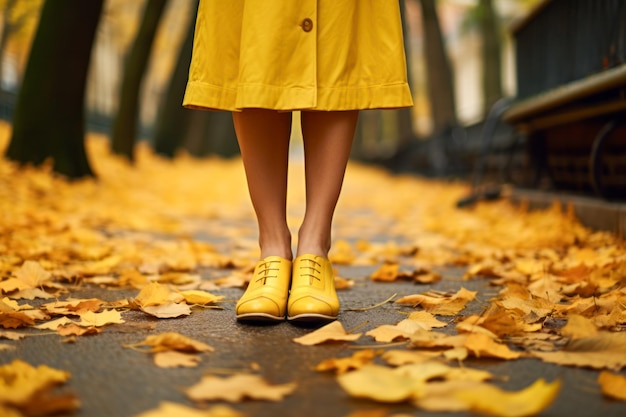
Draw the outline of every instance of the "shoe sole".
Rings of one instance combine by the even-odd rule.
[[[326,322],[337,320],[337,316],[332,316],[320,314],[312,313],[304,313],[306,314],[301,314],[294,316],[287,316],[287,320],[295,322],[305,323]]]
[[[273,322],[284,321],[286,317],[279,317],[275,316],[265,313],[247,313],[245,314],[236,315],[236,319],[239,321],[260,322]]]

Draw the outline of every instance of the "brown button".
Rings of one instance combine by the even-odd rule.
[[[306,18],[302,21],[301,25],[302,29],[306,32],[310,32],[311,31],[313,27],[313,23],[311,19],[310,18]]]

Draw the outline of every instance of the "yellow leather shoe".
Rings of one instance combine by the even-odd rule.
[[[297,256],[293,263],[292,283],[288,303],[288,320],[292,321],[307,322],[328,321],[337,319],[340,305],[334,285],[334,275],[331,263],[327,258],[309,254]]]
[[[238,320],[247,321],[273,321],[284,320],[292,268],[292,262],[279,256],[271,256],[263,259],[256,264],[254,274],[245,292],[236,305],[236,316]]]

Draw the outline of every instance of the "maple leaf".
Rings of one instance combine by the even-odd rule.
[[[486,335],[478,333],[474,333],[467,336],[463,346],[476,357],[489,357],[503,359],[516,359],[522,355],[518,352],[511,351],[506,345],[498,343],[493,339]]]
[[[147,337],[139,343],[127,346],[128,347],[132,347],[147,346],[151,347],[150,352],[154,352],[175,351],[191,353],[198,352],[210,352],[214,350],[211,346],[175,332],[167,332],[156,335],[152,335]]]
[[[355,397],[366,398],[381,402],[392,403],[403,402],[417,397],[423,389],[424,383],[409,376],[400,374],[392,369],[378,365],[370,364],[364,366],[357,370],[339,375],[337,378],[339,385],[350,395]]]
[[[224,405],[218,405],[211,407],[208,409],[199,410],[180,404],[165,401],[159,404],[158,408],[140,413],[133,417],[170,417],[174,416],[179,417],[243,417],[246,415]]]
[[[36,288],[40,287],[46,283],[50,280],[51,276],[50,272],[46,271],[39,263],[39,262],[27,260],[23,264],[20,269],[15,272],[16,278],[25,284],[27,288]]]
[[[440,356],[443,353],[439,351],[421,351],[401,350],[395,349],[397,350],[389,350],[382,354],[381,358],[390,365],[395,366],[426,362],[436,357]]]
[[[610,398],[623,401],[626,401],[626,377],[622,375],[613,373],[612,372],[602,371],[598,377],[598,382],[604,395]]]
[[[257,400],[280,401],[286,396],[292,393],[298,386],[294,383],[289,383],[277,385],[272,385],[265,381],[261,376],[246,374],[237,374],[226,378],[211,376],[205,376],[196,384],[185,390],[186,395],[191,399],[195,401],[212,400],[222,400],[232,402],[239,402],[247,398]]]
[[[171,302],[171,303],[153,306],[141,307],[140,310],[155,317],[160,318],[178,318],[176,317],[186,316],[191,314],[191,309],[188,304],[176,303]]]
[[[342,324],[338,321],[334,321],[312,332],[300,337],[292,339],[294,342],[304,345],[315,345],[330,341],[354,341],[361,337],[362,333],[348,334],[345,330]]]
[[[417,406],[429,411],[470,411],[504,417],[525,417],[535,415],[549,407],[558,395],[561,387],[560,381],[557,380],[551,383],[546,383],[543,379],[539,379],[525,389],[518,391],[505,391],[496,386],[489,384],[464,381],[450,381],[427,384],[422,393],[416,402]]]
[[[430,313],[423,311],[418,311],[410,314],[408,318],[401,321],[395,325],[382,325],[365,333],[379,342],[390,342],[399,338],[410,339],[411,335],[419,331],[430,330],[434,327],[444,327],[448,324],[438,320]]]
[[[338,375],[354,369],[358,369],[366,364],[371,363],[377,353],[372,349],[365,349],[355,352],[352,356],[345,358],[335,358],[324,360],[315,367],[315,370],[321,372],[330,370],[334,370]]]
[[[186,303],[192,305],[206,305],[215,303],[223,299],[224,296],[215,295],[205,291],[195,290],[188,290],[186,291],[181,291],[180,293],[184,298]]]
[[[115,310],[107,310],[99,313],[95,313],[92,311],[87,311],[80,315],[81,321],[76,324],[85,327],[89,327],[93,326],[98,327],[104,326],[110,324],[116,324],[125,323],[121,316],[121,313]]]
[[[53,396],[50,392],[54,387],[67,381],[71,375],[67,372],[59,370],[43,365],[34,367],[23,361],[17,359],[9,364],[0,366],[0,405],[13,407],[31,414],[45,414],[49,412],[68,412],[78,408],[78,403],[74,395]]]
[[[564,346],[563,350],[552,352],[541,352],[535,351],[531,352],[532,356],[537,357],[546,362],[572,366],[587,367],[598,369],[610,369],[618,371],[626,366],[626,333],[598,332],[598,335],[572,340]]]
[[[155,353],[153,359],[156,366],[163,368],[168,368],[185,367],[189,368],[198,366],[200,359],[197,355],[175,351],[164,351]]]
[[[406,304],[414,306],[420,306],[426,311],[436,315],[452,316],[458,314],[461,310],[465,308],[466,303],[474,299],[476,295],[476,292],[461,288],[457,293],[453,294],[440,293],[431,291],[426,293],[410,295],[394,301],[399,304]]]

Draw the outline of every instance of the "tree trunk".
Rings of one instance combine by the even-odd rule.
[[[401,148],[414,139],[415,135],[413,129],[413,117],[412,108],[405,108],[394,111],[397,119],[396,127],[397,129],[397,147]],[[404,45],[406,57],[407,74],[407,78],[409,85],[412,85],[411,78],[412,74],[411,53],[409,31],[408,25],[406,19],[406,0],[401,0],[400,5],[402,24],[404,39]]]
[[[86,82],[92,46],[103,5],[103,0],[66,0],[62,1],[48,0],[43,7],[39,24],[32,46],[22,85],[18,96],[13,123],[13,133],[5,156],[18,162],[38,165],[51,157],[54,170],[71,178],[76,178],[93,175],[86,154],[84,144],[85,125],[84,118],[84,99]]]
[[[167,0],[148,0],[145,6],[143,18],[129,55],[126,61],[120,96],[120,102],[116,119],[114,123],[112,139],[112,149],[114,153],[127,157],[130,161],[134,161],[134,150],[137,134],[139,110],[139,100],[141,84],[149,59],[152,46],[161,16],[165,7]]]
[[[155,152],[166,157],[173,158],[177,149],[181,147],[188,131],[190,120],[192,110],[186,109],[182,107],[182,103],[187,82],[192,53],[195,23],[195,19],[191,18],[188,24],[186,36],[180,50],[176,64],[170,80],[168,88],[160,108],[155,131],[154,140],[154,146]],[[196,15],[198,0],[196,0],[194,7],[191,8],[192,16]]]
[[[454,93],[454,85],[451,66],[447,55],[438,18],[435,0],[421,0],[424,32],[427,74],[428,82],[428,90],[433,122],[433,135],[436,136],[457,124],[457,120]]]
[[[480,25],[482,41],[482,52],[483,72],[482,76],[483,96],[483,114],[486,115],[492,106],[502,95],[501,62],[501,42],[498,27],[497,17],[493,5],[493,0],[480,0]]]

